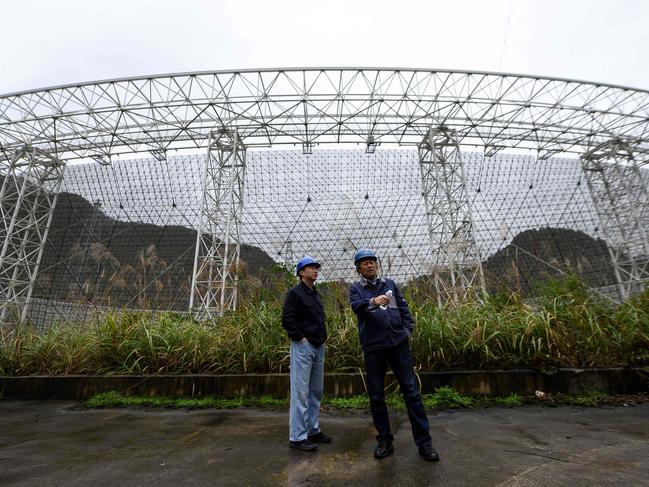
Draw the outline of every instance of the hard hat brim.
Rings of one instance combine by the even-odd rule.
[[[366,260],[371,260],[377,262],[378,260],[379,259],[375,256],[365,256],[360,258],[355,261],[355,265],[357,265]]]
[[[296,275],[300,276],[299,275],[299,272],[303,269],[309,266],[313,266],[317,268],[315,269],[320,269],[322,265],[318,262],[314,260],[315,261],[305,263],[296,268]]]

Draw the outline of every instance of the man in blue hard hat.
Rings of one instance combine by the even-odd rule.
[[[380,277],[377,256],[372,250],[363,248],[355,252],[354,263],[361,279],[350,288],[350,305],[357,316],[360,342],[364,352],[371,412],[377,433],[378,444],[373,455],[380,460],[394,453],[393,441],[385,398],[384,384],[387,367],[391,368],[398,383],[406,405],[414,439],[421,457],[428,461],[439,461],[439,455],[433,447],[429,431],[429,425],[413,366],[409,342],[409,338],[415,325],[406,301],[393,280]]]
[[[324,309],[321,297],[314,284],[321,266],[315,259],[309,256],[303,256],[296,265],[296,273],[300,280],[299,284],[289,290],[286,296],[282,316],[282,325],[286,330],[291,341],[290,348],[290,380],[291,386],[289,420],[289,448],[305,451],[313,451],[317,449],[317,443],[330,443],[333,439],[319,430],[319,414],[323,391],[325,344],[327,336],[324,319]]]

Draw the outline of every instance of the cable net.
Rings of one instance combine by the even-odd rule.
[[[117,308],[187,311],[188,307],[201,198],[204,154],[115,161],[106,165],[94,162],[69,164],[65,175],[42,260],[30,310],[31,321],[44,327],[58,320],[87,320],[94,313]],[[241,254],[243,275],[263,282],[277,263],[291,267],[306,253],[322,262],[321,280],[354,280],[353,255],[358,247],[371,247],[380,257],[384,273],[407,285],[429,274],[437,257],[431,250],[417,150],[387,149],[368,154],[363,150],[316,150],[309,155],[289,150],[247,151]],[[474,232],[489,291],[512,290],[531,295],[538,280],[571,272],[577,273],[592,287],[606,289],[615,283],[609,255],[579,160],[563,158],[538,159],[530,154],[498,153],[490,158],[476,152],[463,152],[467,190],[472,210]]]

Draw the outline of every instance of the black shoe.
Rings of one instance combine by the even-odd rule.
[[[311,442],[316,443],[331,443],[333,439],[329,436],[320,431],[320,432],[317,433],[312,435],[309,435],[307,439]]]
[[[384,458],[394,453],[394,449],[392,444],[392,440],[386,439],[379,439],[378,444],[374,452],[374,457],[378,459]]]
[[[419,453],[421,457],[427,461],[435,462],[439,461],[439,457],[438,453],[431,444],[427,444],[429,445],[419,446]]]
[[[305,451],[315,451],[318,445],[306,439],[299,441],[289,441],[289,448]]]

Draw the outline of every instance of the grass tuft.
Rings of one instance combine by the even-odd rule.
[[[471,397],[462,395],[454,389],[450,387],[445,386],[437,388],[434,394],[425,395],[423,397],[425,408],[438,409],[469,408],[474,407],[475,400]]]

